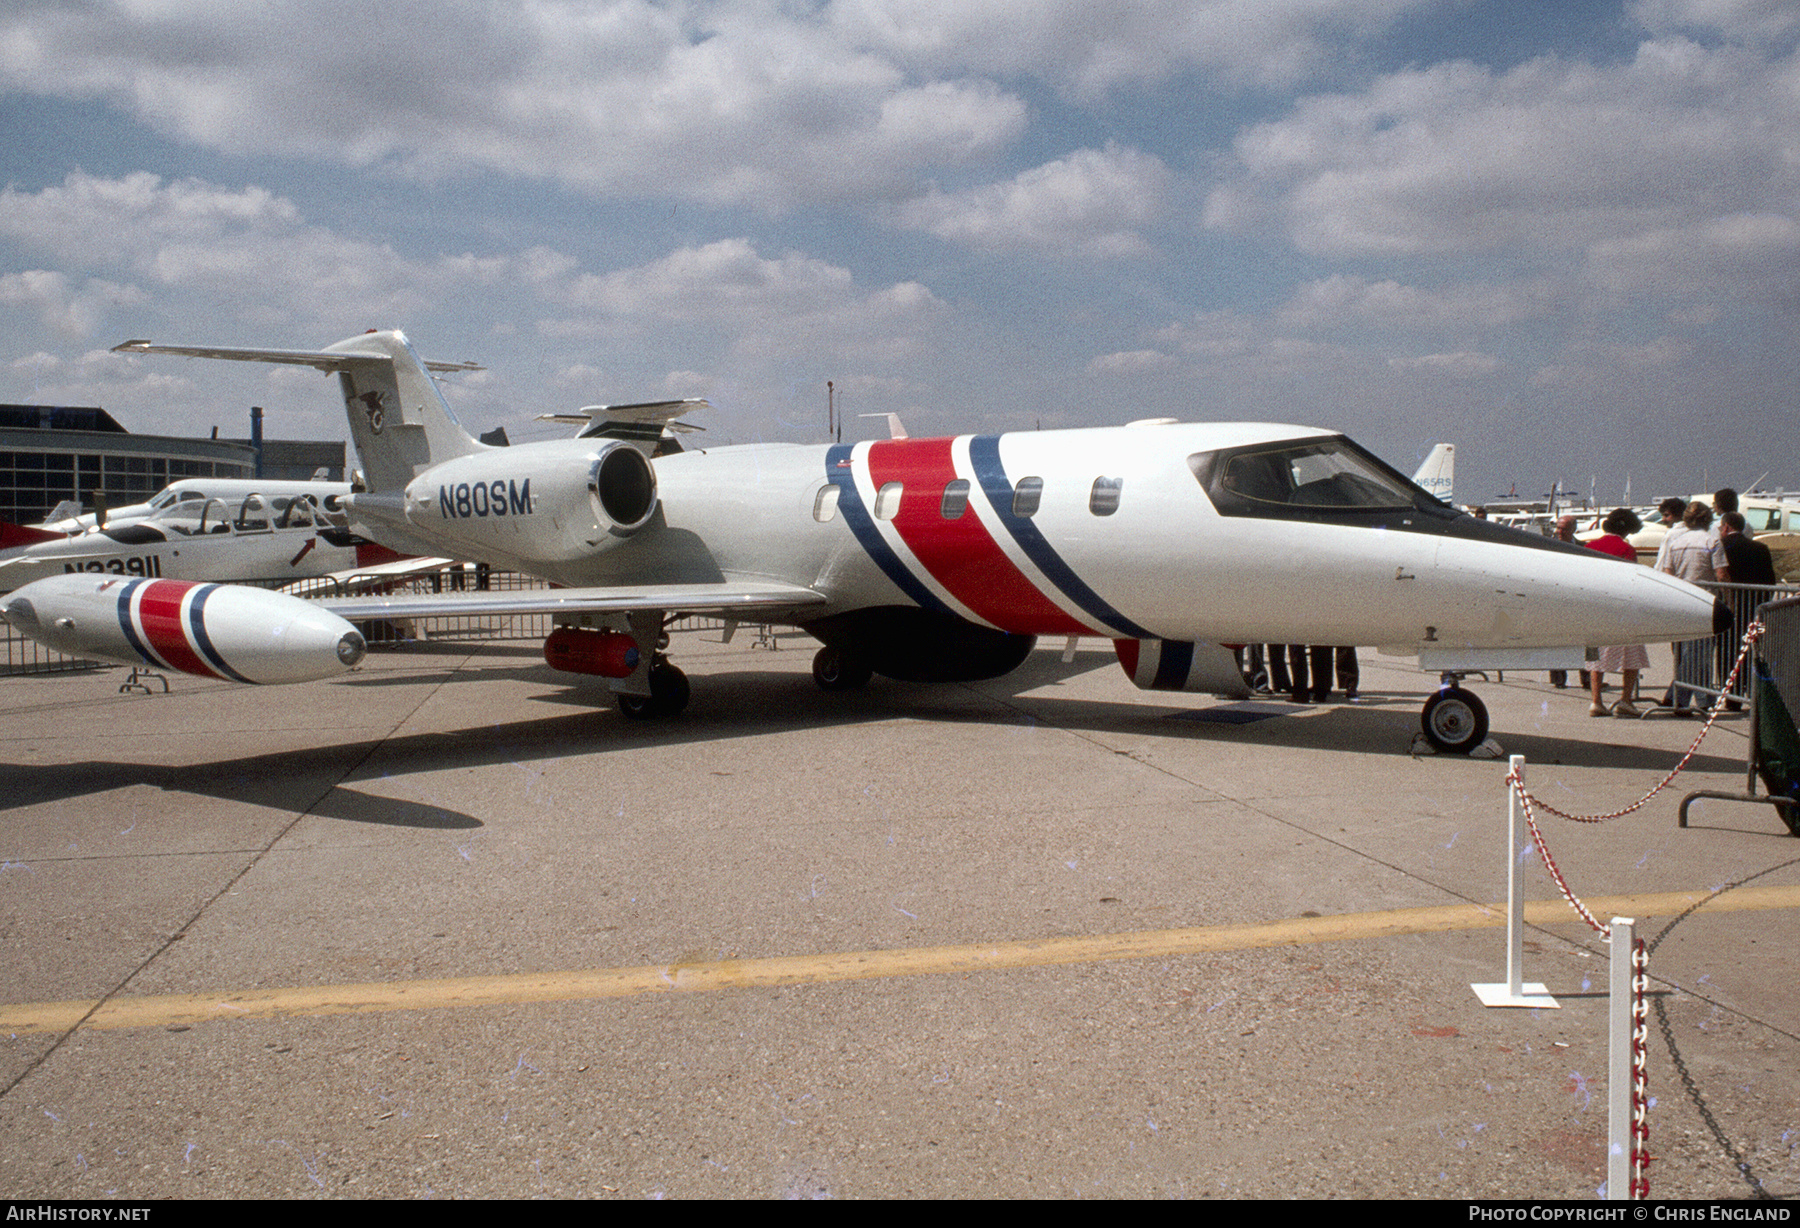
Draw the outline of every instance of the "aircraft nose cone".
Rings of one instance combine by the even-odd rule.
[[[0,609],[6,622],[25,633],[38,628],[39,621],[34,607],[29,599],[22,597],[12,597]]]

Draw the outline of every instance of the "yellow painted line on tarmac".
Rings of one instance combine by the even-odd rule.
[[[58,1032],[80,1025],[83,1030],[181,1026],[220,1020],[333,1015],[630,997],[658,993],[686,993],[909,976],[950,974],[1187,955],[1504,926],[1504,905],[1461,904],[1244,924],[1143,931],[996,943],[714,961],[618,969],[601,969],[113,998],[98,1006],[93,1000],[0,1005],[0,1034]],[[1702,903],[1706,913],[1800,908],[1800,886],[1741,887],[1710,899],[1707,891],[1652,893],[1585,899],[1595,916],[1670,917]],[[1526,918],[1530,924],[1582,923],[1561,899],[1527,903]]]

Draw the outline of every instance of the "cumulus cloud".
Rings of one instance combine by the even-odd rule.
[[[1088,362],[1087,371],[1089,375],[1128,375],[1169,370],[1178,365],[1178,359],[1159,350],[1145,349],[1141,350],[1116,352],[1099,356]]]
[[[299,155],[429,177],[483,170],[550,180],[599,195],[688,199],[780,209],[805,201],[905,194],[923,168],[954,165],[1008,146],[1025,126],[1025,105],[990,82],[956,75],[918,81],[882,55],[856,49],[818,17],[777,4],[663,4],[632,0],[433,4],[404,0],[356,9],[354,37],[338,37],[343,9],[317,0],[271,0],[222,20],[209,5],[15,4],[0,21],[0,86],[53,96],[104,99],[171,136],[228,152]]]
[[[1552,261],[1648,233],[1698,226],[1731,214],[1769,213],[1792,217],[1800,173],[1790,135],[1800,127],[1800,94],[1779,84],[1789,66],[1736,46],[1706,49],[1683,38],[1646,41],[1632,62],[1608,68],[1544,57],[1499,75],[1463,61],[1388,75],[1363,92],[1303,99],[1287,117],[1245,129],[1234,143],[1235,171],[1207,200],[1206,221],[1219,230],[1253,230],[1272,218],[1300,250],[1321,255],[1403,258],[1513,251]]]
[[[1544,280],[1512,286],[1458,285],[1434,290],[1390,280],[1375,282],[1345,273],[1303,284],[1275,316],[1280,325],[1296,328],[1322,328],[1351,326],[1460,331],[1504,327],[1546,312],[1553,292]]]
[[[1164,81],[1179,74],[1204,73],[1228,86],[1282,86],[1309,79],[1336,67],[1344,43],[1375,36],[1409,12],[1431,7],[1431,0],[1143,0],[1133,4],[1097,5],[1077,0],[1043,0],[1029,5],[1010,0],[835,0],[827,9],[832,25],[857,43],[892,56],[916,71],[967,71],[1002,79],[1039,78],[1071,95],[1088,99],[1124,85]]]
[[[947,194],[936,190],[897,209],[896,220],[903,227],[927,231],[946,240],[989,251],[1034,250],[1103,259],[1144,254],[1150,247],[1140,231],[1161,215],[1172,175],[1159,158],[1111,143],[1103,150],[1083,149],[1022,173],[1008,181]]]
[[[1417,372],[1441,375],[1456,379],[1469,379],[1492,374],[1501,368],[1501,362],[1494,355],[1465,351],[1439,353],[1407,357],[1396,357],[1388,359],[1388,366],[1396,372]]]
[[[1626,9],[1632,18],[1649,29],[1659,32],[1688,31],[1709,31],[1742,41],[1773,41],[1792,36],[1800,27],[1800,11],[1788,0],[1631,0]]]
[[[0,236],[75,268],[121,272],[133,279],[127,284],[90,277],[78,291],[64,274],[14,274],[7,302],[34,297],[46,311],[63,316],[62,331],[87,335],[111,308],[177,292],[198,293],[261,324],[340,325],[345,316],[388,324],[403,321],[445,292],[509,281],[531,285],[566,276],[571,262],[543,248],[503,257],[454,256],[425,259],[404,258],[388,245],[348,238],[306,223],[293,203],[257,187],[229,189],[194,179],[167,182],[147,172],[111,179],[73,172],[62,183],[36,192],[0,190]]]
[[[135,287],[90,277],[78,288],[63,273],[46,270],[28,270],[23,272],[0,275],[0,304],[25,308],[36,312],[43,323],[62,335],[75,339],[90,338],[110,306],[144,301],[146,295]]]
[[[542,330],[552,336],[588,336],[628,329],[640,333],[661,333],[673,326],[700,325],[728,331],[734,352],[769,354],[802,352],[825,342],[870,356],[892,357],[913,351],[925,331],[943,314],[946,305],[919,282],[901,282],[874,291],[858,286],[850,270],[795,251],[765,258],[748,239],[735,238],[678,250],[650,263],[607,273],[583,275],[571,282],[564,299],[576,314],[543,323]]]

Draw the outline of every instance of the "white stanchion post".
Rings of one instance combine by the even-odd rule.
[[[1631,1199],[1632,1103],[1632,992],[1635,919],[1616,917],[1611,919],[1609,993],[1608,1100],[1608,1155],[1606,1196],[1609,1201]]]
[[[1507,885],[1508,900],[1507,927],[1506,981],[1502,983],[1472,983],[1471,987],[1483,1004],[1489,1007],[1528,1007],[1557,1009],[1560,1005],[1542,983],[1523,984],[1522,979],[1522,948],[1524,921],[1524,900],[1519,880],[1520,858],[1518,854],[1522,814],[1517,790],[1512,787],[1509,779],[1516,774],[1522,781],[1525,759],[1520,754],[1509,757],[1508,820],[1506,827]]]

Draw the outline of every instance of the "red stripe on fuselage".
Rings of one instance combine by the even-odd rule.
[[[223,677],[190,645],[183,613],[183,600],[189,591],[201,586],[193,582],[170,581],[151,581],[136,594],[136,621],[146,643],[173,669],[205,677]]]
[[[944,519],[941,508],[945,486],[956,477],[952,438],[875,442],[868,453],[871,480],[876,491],[889,482],[903,483],[900,507],[892,523],[911,552],[944,589],[977,616],[1003,630],[1017,634],[1076,635],[1095,633],[1045,596],[1002,550],[976,514],[974,501],[984,497],[977,483],[972,483],[969,505],[957,519]]]

